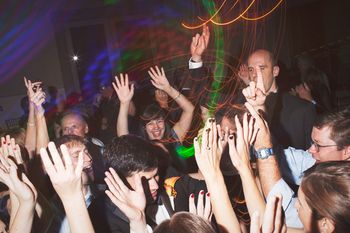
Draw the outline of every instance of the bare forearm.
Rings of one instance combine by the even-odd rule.
[[[219,173],[209,179],[206,179],[207,186],[210,193],[213,211],[218,224],[225,232],[231,232],[233,233],[240,232],[240,227],[239,222],[235,214],[229,198],[225,183],[222,175],[223,174]]]
[[[252,216],[255,211],[258,211],[260,215],[259,215],[262,221],[263,218],[265,209],[265,205],[266,205],[263,197],[262,197],[258,187],[255,181],[254,175],[250,169],[246,169],[246,170],[240,172],[244,194],[248,210],[250,216]]]
[[[192,112],[194,111],[194,107],[190,101],[177,90],[170,86],[170,87],[163,90],[177,103],[184,112]]]
[[[37,132],[36,149],[38,154],[41,148],[45,148],[47,147],[49,142],[49,138],[47,126],[46,121],[44,114],[37,114],[36,117]]]
[[[36,127],[34,109],[34,107],[30,102],[29,107],[29,112],[27,124],[25,142],[25,146],[29,154],[30,159],[32,159],[34,157],[36,146]]]
[[[130,232],[133,233],[148,233],[147,229],[146,218],[144,217],[143,216],[142,220],[136,221],[132,221],[131,219],[130,224]]]
[[[128,125],[128,111],[130,103],[131,102],[126,102],[128,103],[121,103],[120,106],[117,121],[117,136],[121,136],[124,135],[129,134]]]
[[[10,228],[9,232],[14,233],[26,233],[26,232],[30,233],[31,231],[34,215],[34,203],[24,203],[26,204],[21,204],[19,207],[12,225]]]
[[[258,159],[258,166],[259,176],[263,192],[266,198],[269,193],[275,184],[281,179],[281,175],[279,169],[278,163],[275,156],[270,156],[269,158],[265,159]]]
[[[170,95],[177,103],[181,108],[182,109],[182,113],[180,118],[178,122],[173,126],[174,130],[179,138],[181,143],[185,138],[186,134],[190,127],[192,122],[194,107],[190,101],[178,91],[171,87],[171,91],[170,89],[168,95]],[[169,94],[169,93],[173,93],[171,94]]]
[[[10,228],[11,228],[15,219],[15,217],[18,211],[19,206],[19,202],[17,198],[13,192],[11,190],[10,193],[11,208],[10,217]]]
[[[73,197],[72,197],[68,200],[62,200],[66,214],[69,224],[72,233],[86,232],[87,233],[93,233],[94,231],[86,206],[83,195],[78,195]]]

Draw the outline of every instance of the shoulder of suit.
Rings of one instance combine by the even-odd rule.
[[[284,103],[289,105],[290,106],[297,106],[301,108],[309,108],[313,109],[314,107],[314,105],[310,102],[302,99],[298,97],[285,92],[282,95],[283,101]]]

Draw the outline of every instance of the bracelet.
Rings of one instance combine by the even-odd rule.
[[[28,122],[27,125],[30,126],[35,126],[35,123]]]
[[[179,93],[174,99],[175,100],[181,96],[180,90]]]

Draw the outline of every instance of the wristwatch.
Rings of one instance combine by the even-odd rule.
[[[255,151],[255,157],[258,159],[266,159],[271,156],[274,155],[274,152],[272,148],[263,148],[265,149],[260,149]]]

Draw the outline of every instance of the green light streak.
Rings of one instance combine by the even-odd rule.
[[[214,70],[214,80],[211,86],[211,92],[208,107],[210,117],[214,117],[215,109],[216,109],[219,96],[219,91],[221,87],[224,75],[224,66],[223,62],[218,62],[224,60],[224,39],[223,41],[224,36],[223,32],[222,27],[214,27],[214,38],[213,36],[215,46],[216,56],[216,60]],[[183,158],[189,158],[194,156],[194,147],[193,145],[187,148],[183,146],[176,149],[177,154]],[[201,0],[203,4],[210,14],[211,16],[216,12],[215,5],[214,1]],[[217,14],[214,18],[216,22],[220,22],[220,18]]]
[[[193,145],[190,147],[180,146],[176,148],[176,151],[178,155],[185,159],[189,158],[193,156],[194,156],[194,149]]]

